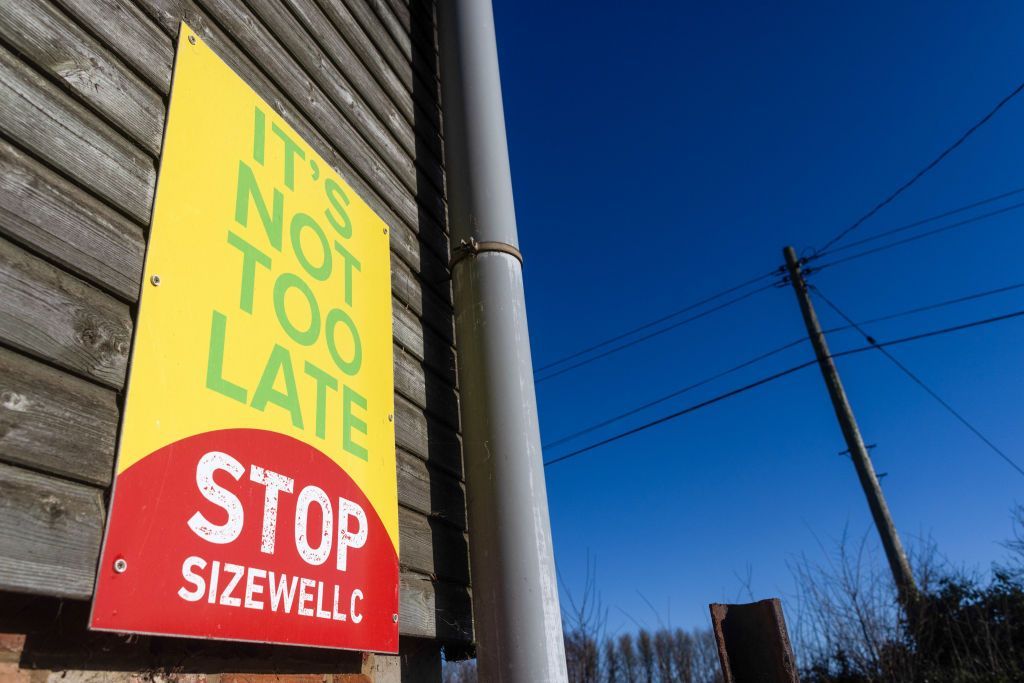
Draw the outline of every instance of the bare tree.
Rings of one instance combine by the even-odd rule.
[[[627,633],[620,637],[618,643],[618,647],[620,667],[625,681],[631,682],[637,680],[639,669],[632,636]]]
[[[1012,553],[1018,567],[1024,567],[1024,505],[1016,505],[1011,512],[1011,518],[1013,530],[1013,537],[1004,543],[1005,547]]]
[[[682,683],[692,683],[694,679],[695,647],[695,638],[681,629],[676,629],[673,635],[673,654],[676,680]]]
[[[716,642],[712,630],[708,628],[694,632],[692,639],[694,656],[693,683],[721,683],[723,679],[721,671]]]
[[[658,680],[663,683],[675,683],[676,679],[673,668],[673,639],[671,633],[666,629],[659,629],[654,635],[653,640],[656,666],[658,674]]]
[[[612,638],[606,638],[604,642],[604,659],[605,681],[608,683],[617,683],[622,680],[623,674],[622,670],[619,665],[619,653],[617,652],[615,643]]]
[[[645,683],[654,683],[655,669],[655,661],[652,637],[648,631],[642,628],[637,635],[637,651],[641,680]]]
[[[855,546],[845,529],[834,552],[828,555],[824,564],[813,562],[804,556],[790,565],[798,586],[795,637],[798,655],[808,662],[826,660],[833,656],[838,660],[840,669],[868,672],[881,680],[883,652],[887,644],[901,638],[900,617],[892,581],[872,553],[867,534]]]
[[[568,677],[569,683],[600,683],[602,676],[602,663],[600,644],[604,639],[605,629],[607,621],[607,609],[603,607],[596,585],[596,562],[587,555],[587,569],[583,592],[578,602],[564,582],[562,583],[566,599],[563,603],[563,617],[564,639]]]

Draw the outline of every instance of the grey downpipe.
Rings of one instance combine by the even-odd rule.
[[[439,0],[438,12],[448,205],[453,257],[452,273],[458,355],[475,626],[480,681],[509,683],[563,683],[567,676],[531,358],[492,9],[490,0]]]

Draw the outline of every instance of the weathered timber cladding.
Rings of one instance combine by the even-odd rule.
[[[0,575],[8,583],[22,590],[66,597],[82,597],[90,594],[95,572],[95,563],[103,528],[104,506],[102,490],[0,463]]]
[[[264,98],[359,192],[390,227],[391,240],[401,559],[401,634],[464,643],[472,638],[465,508],[448,253],[437,64],[430,4],[366,0],[8,0],[0,8],[0,590],[78,599],[91,597],[108,496],[151,208],[154,196],[179,22],[187,20],[223,59]]]
[[[128,301],[138,299],[145,244],[143,232],[140,226],[78,186],[0,138],[0,234],[31,248],[73,273]]]
[[[15,352],[0,348],[0,460],[13,464],[36,468],[72,479],[103,486],[111,484],[118,414],[114,391],[78,378]]]

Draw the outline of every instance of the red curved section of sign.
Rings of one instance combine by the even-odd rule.
[[[229,429],[196,435],[169,445],[140,460],[117,477],[115,493],[117,504],[108,526],[93,605],[92,626],[97,629],[396,652],[398,647],[398,560],[395,548],[372,504],[342,468],[313,446],[284,435],[255,429]],[[338,529],[331,536],[332,549],[323,565],[309,564],[297,551],[296,502],[302,489],[313,485],[326,493],[337,525],[339,497],[355,503],[365,512],[367,536],[363,547],[346,549],[346,570],[338,570]],[[227,509],[206,499],[197,485],[196,470],[201,457],[215,451],[229,455],[245,469],[236,480],[226,469],[214,473],[214,483],[239,498],[245,518],[240,534],[228,543],[213,543],[198,535],[188,522],[198,512],[214,526],[227,523]],[[250,479],[253,465],[294,479],[292,492],[279,492],[273,554],[262,550],[266,487]],[[319,504],[310,505],[306,527],[313,547],[320,538],[324,515]],[[348,532],[358,534],[359,518],[347,513]]]

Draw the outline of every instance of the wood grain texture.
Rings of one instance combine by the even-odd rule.
[[[28,354],[55,364],[83,377],[89,378],[116,389],[123,387],[132,335],[132,323],[127,306],[56,267],[34,256],[5,240],[0,239],[0,342]]]
[[[422,459],[429,464],[442,469],[462,480],[461,439],[456,431],[435,420],[430,420],[421,409],[400,395],[395,395],[396,439],[397,446]]]
[[[154,156],[159,152],[163,130],[164,106],[160,95],[144,82],[115,56],[48,0],[10,0],[0,4],[0,36],[37,69],[60,83],[80,100],[117,127]]]
[[[0,132],[19,146],[61,171],[143,224],[148,224],[156,176],[154,161],[141,149],[130,142],[97,116],[4,48],[0,47]]]
[[[388,10],[382,19],[375,11],[374,6],[380,6],[371,0],[349,0],[346,5],[361,27],[369,36],[399,75],[410,69],[410,84],[415,90],[421,91],[431,102],[440,103],[440,88],[436,65],[436,60],[426,60],[413,52],[411,40]],[[332,0],[316,0],[326,9]],[[411,80],[414,73],[416,81]]]
[[[53,473],[68,478],[104,486],[111,482],[119,414],[114,392],[73,376],[0,347],[0,461]]]
[[[426,29],[418,24],[425,19],[420,15],[413,15],[409,6],[402,2],[394,2],[390,0],[364,0],[372,9],[375,15],[391,36],[413,63],[421,65],[421,70],[428,83],[431,78],[439,80],[436,44],[423,37]]]
[[[100,38],[104,45],[129,65],[163,95],[169,94],[174,53],[174,48],[170,38],[130,0],[55,0],[58,4],[84,28]]]
[[[359,24],[346,3],[338,2],[318,2],[314,0],[285,0],[312,33],[317,36],[325,50],[333,52],[332,46],[336,40],[332,35],[338,36],[355,51],[370,73],[375,77],[398,108],[411,124],[428,123],[430,128],[416,127],[418,132],[438,160],[443,158],[441,142],[442,134],[439,129],[440,111],[437,100],[428,95],[427,89],[414,81],[412,64],[402,61],[395,49],[391,59],[376,45],[371,37]]]
[[[399,511],[400,559],[401,566],[430,576],[469,585],[468,542],[464,533],[443,522],[429,518],[421,513],[402,506]]]
[[[378,151],[383,155],[404,155],[415,164],[418,184],[425,177],[440,194],[444,188],[439,155],[418,155],[416,135],[411,114],[413,99],[406,93],[400,98],[406,105],[408,116],[401,113],[348,44],[332,29],[329,21],[311,0],[290,0],[290,9],[280,0],[246,0],[253,11],[303,66],[306,71],[341,110],[350,109],[360,129],[372,131],[375,146],[384,145]]]
[[[138,300],[145,248],[142,229],[124,216],[0,138],[0,234],[29,248],[95,284],[129,301]]]
[[[425,327],[419,318],[408,308],[403,305],[393,305],[393,338],[405,349],[447,381],[452,382],[455,375],[455,353],[450,344],[429,328]]]
[[[472,638],[472,613],[471,596],[468,588],[462,585],[438,581],[432,581],[427,577],[413,573],[403,573],[400,578],[400,616],[399,625],[401,634],[457,642],[469,642]]]
[[[165,35],[159,34],[163,42],[157,41],[151,34],[155,27],[150,20],[127,11],[115,12],[117,28],[133,35],[147,36],[145,52],[159,54],[161,63],[166,64],[168,81],[173,53],[169,38]],[[423,244],[403,226],[398,232],[392,231],[392,240],[397,254],[419,270],[423,257]],[[450,298],[446,279],[447,271],[441,258],[430,258],[422,276],[414,275],[406,280],[411,283],[417,279],[426,279],[428,286],[440,291],[443,297],[435,296],[434,300],[444,300]],[[142,86],[136,81],[126,81],[120,85],[127,91],[134,91],[136,95],[126,96],[130,101],[143,97],[138,92]],[[37,15],[48,5],[36,5],[26,0],[18,0],[32,9],[22,11],[19,15]],[[87,11],[90,3],[71,3],[83,15],[94,19],[94,23],[100,21]],[[432,246],[433,253],[447,249],[447,243],[442,234],[439,241]],[[137,194],[152,194],[153,188],[135,187]],[[10,15],[19,5],[4,6]],[[83,72],[98,69],[82,64]],[[86,75],[85,81],[102,77]],[[22,19],[22,23],[31,24],[30,17]],[[84,96],[89,94],[86,89],[79,93]]]
[[[392,260],[391,269],[391,280],[393,293],[401,300],[419,317],[448,343],[454,344],[454,314],[449,291],[445,291],[445,297],[430,288],[424,288],[418,276],[402,260]]]
[[[402,348],[396,344],[393,350],[395,355],[394,370],[394,384],[396,393],[406,398],[416,405],[423,408],[429,415],[442,421],[456,431],[460,430],[458,396],[457,391],[446,381],[437,379],[435,375]]]
[[[426,516],[444,521],[458,529],[463,530],[467,529],[466,520],[465,488],[455,476],[427,465],[424,461],[399,449],[397,455],[399,498],[401,504]]]
[[[101,489],[70,482],[0,463],[0,589],[74,598],[91,597],[95,571],[103,529],[104,507]]]

